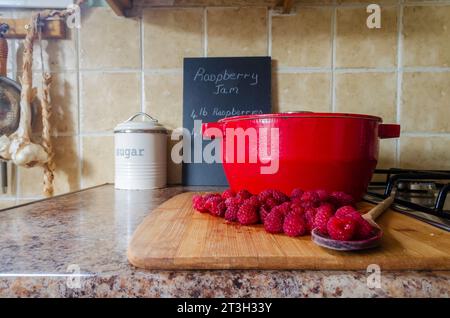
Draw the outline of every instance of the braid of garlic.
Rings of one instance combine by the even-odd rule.
[[[33,51],[33,44],[36,36],[35,23],[37,19],[37,15],[33,15],[25,38],[24,41],[23,60],[21,82],[20,118],[19,128],[16,133],[22,139],[28,141],[30,140],[31,118],[31,103],[33,98],[32,77]]]
[[[0,137],[0,158],[11,161],[17,165],[27,167],[40,166],[44,166],[44,194],[47,196],[53,196],[53,185],[55,165],[54,160],[54,153],[51,140],[50,131],[50,118],[51,114],[50,95],[49,91],[52,79],[50,74],[43,74],[42,116],[43,128],[42,136],[43,140],[42,144],[33,143],[31,139],[31,104],[36,94],[36,89],[32,87],[33,44],[38,34],[37,26],[37,22],[56,16],[62,18],[74,13],[76,9],[70,9],[61,11],[51,10],[46,10],[32,15],[31,22],[28,26],[27,33],[24,42],[23,60],[21,81],[22,87],[21,91],[19,127],[14,133],[9,136],[4,135]],[[76,4],[81,4],[84,0],[78,0]]]
[[[45,73],[43,80],[43,94],[41,103],[42,109],[42,120],[43,126],[42,139],[42,144],[44,148],[48,155],[48,161],[44,165],[44,189],[43,191],[45,196],[49,197],[53,195],[53,185],[55,165],[54,160],[54,154],[50,132],[50,120],[52,108],[50,102],[51,102],[50,93],[50,89],[52,80],[52,76],[48,73]]]
[[[53,195],[54,189],[53,187],[54,173],[56,166],[54,160],[54,152],[53,150],[50,130],[50,119],[52,112],[50,93],[50,89],[52,81],[51,74],[47,73],[43,75],[43,83],[42,90],[43,94],[41,103],[43,128],[42,135],[42,144],[48,156],[48,160],[44,165],[44,187],[43,191],[45,196],[49,197]],[[63,17],[73,13],[73,10],[55,11],[47,10],[39,13],[41,18],[45,18],[55,16]],[[79,0],[75,2],[78,6],[85,1]],[[35,17],[31,20],[34,22]]]

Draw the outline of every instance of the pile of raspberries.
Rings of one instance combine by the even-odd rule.
[[[369,224],[354,207],[354,201],[351,196],[343,192],[329,192],[324,190],[310,191],[305,191],[295,188],[289,196],[280,191],[271,189],[265,190],[255,195],[246,190],[241,190],[236,193],[229,189],[221,193],[209,193],[202,195],[198,194],[193,196],[193,206],[198,212],[209,213],[214,216],[222,217],[229,222],[237,222],[242,225],[263,224],[266,231],[270,233],[282,233],[293,237],[307,235],[315,228],[321,233],[337,240],[346,241],[367,239],[374,236],[376,229]]]

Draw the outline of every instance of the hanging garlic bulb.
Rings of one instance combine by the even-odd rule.
[[[53,10],[46,10],[32,15],[31,23],[29,24],[24,42],[23,61],[23,72],[21,81],[20,119],[18,128],[14,133],[9,136],[4,135],[0,137],[0,159],[9,160],[17,165],[26,167],[41,166],[44,168],[44,195],[49,196],[53,196],[53,184],[55,165],[53,160],[54,154],[51,141],[49,120],[51,115],[50,92],[50,87],[52,80],[51,74],[47,73],[43,74],[43,95],[41,99],[42,123],[43,125],[42,144],[34,143],[31,139],[31,105],[33,100],[37,94],[37,89],[32,87],[33,44],[38,32],[37,27],[39,20],[43,20],[56,16],[63,18],[74,13],[76,9],[73,8],[61,11]],[[84,0],[78,0],[75,4],[80,5]]]
[[[24,52],[23,73],[21,81],[20,119],[18,128],[14,133],[9,136],[2,136],[0,139],[0,155],[3,159],[10,160],[17,165],[21,166],[32,167],[36,165],[42,165],[48,162],[49,156],[42,145],[38,144],[32,142],[30,137],[31,131],[31,104],[36,95],[36,89],[32,87],[32,66],[33,44],[36,35],[35,22],[38,17],[33,15],[32,22],[28,30],[27,35],[24,41]]]

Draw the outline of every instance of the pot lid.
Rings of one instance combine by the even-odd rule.
[[[251,115],[235,116],[221,119],[219,122],[225,122],[241,120],[247,120],[270,119],[298,118],[350,118],[372,120],[382,122],[382,118],[375,116],[363,114],[345,113],[324,113],[316,112],[299,111],[297,112],[289,112],[279,113],[263,114]]]
[[[139,112],[132,116],[124,122],[117,125],[114,130],[115,134],[117,132],[165,132],[168,130],[162,126],[158,121],[149,115],[143,112]],[[135,120],[140,116],[141,120]]]

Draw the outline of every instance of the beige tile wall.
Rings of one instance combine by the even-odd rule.
[[[53,73],[55,80],[52,92],[54,112],[52,120],[57,163],[56,192],[63,193],[113,180],[113,126],[141,109],[156,117],[171,130],[182,123],[182,58],[190,56],[208,56],[271,55],[273,59],[273,106],[275,111],[305,110],[368,113],[381,116],[388,122],[397,122],[402,124],[402,137],[398,140],[382,141],[379,167],[398,166],[416,168],[450,169],[450,1],[401,1],[395,0],[369,1],[382,3],[382,28],[369,30],[365,25],[367,0],[332,0],[310,1],[299,1],[291,14],[285,15],[262,8],[187,8],[146,10],[141,18],[127,19],[115,16],[108,8],[88,8],[83,11],[81,30],[71,30],[66,40],[43,41],[45,64]],[[8,194],[0,197],[0,208],[40,197],[42,172],[38,169],[11,168],[12,186]],[[10,40],[9,77],[20,77],[22,46],[19,40]],[[180,182],[180,166],[169,165],[169,179],[172,184]],[[2,10],[0,16],[21,17],[29,15],[29,11]],[[39,50],[35,49],[35,84],[40,84]],[[37,120],[33,131],[38,137],[41,127]]]

